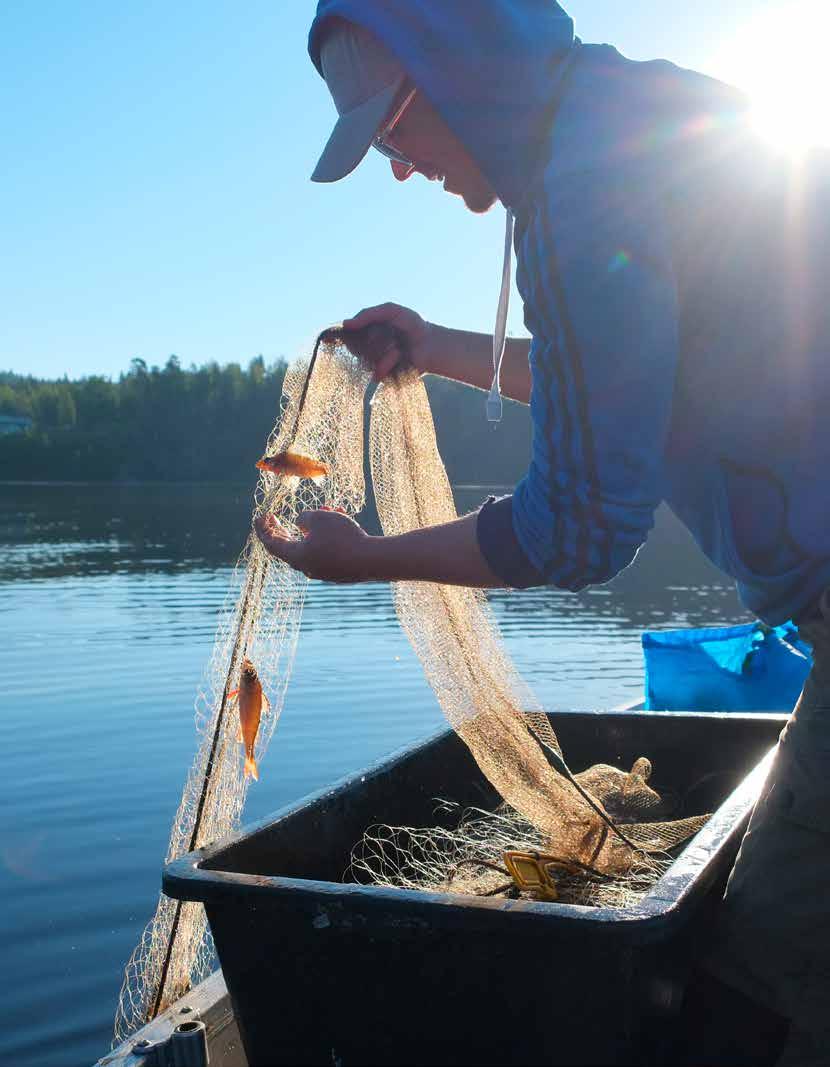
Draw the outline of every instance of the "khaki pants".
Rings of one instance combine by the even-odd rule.
[[[813,646],[814,664],[795,709],[782,732],[770,773],[754,810],[725,892],[716,942],[705,963],[719,978],[792,1021],[789,1042],[779,1062],[783,1065],[830,1064],[830,607],[827,593],[822,601],[823,619],[800,626],[800,635]]]

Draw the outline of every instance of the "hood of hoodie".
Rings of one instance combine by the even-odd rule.
[[[337,16],[361,25],[381,40],[470,153],[505,205],[518,205],[539,162],[550,121],[556,64],[574,42],[573,22],[554,0],[360,0],[320,0],[309,36],[309,55],[320,73],[320,34],[326,19]]]

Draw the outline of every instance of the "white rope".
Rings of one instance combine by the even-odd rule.
[[[503,410],[500,381],[501,368],[506,344],[506,329],[512,271],[512,253],[514,218],[512,211],[508,206],[506,210],[506,221],[502,279],[493,338],[493,378],[491,388],[486,401],[486,415],[488,421],[497,423],[501,421]]]

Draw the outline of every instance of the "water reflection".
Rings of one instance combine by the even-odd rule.
[[[252,486],[157,485],[105,486],[91,484],[17,485],[0,483],[0,580],[6,581],[67,575],[189,570],[233,564],[249,531]],[[585,593],[597,605],[602,598],[628,605],[646,604],[666,615],[680,609],[688,597],[729,596],[730,584],[706,561],[686,531],[665,508],[658,511],[656,528],[635,563],[608,585]],[[573,594],[549,590],[531,594],[532,608],[522,607],[525,597],[512,598],[514,612],[557,609],[563,600],[573,604]],[[464,513],[479,504],[492,487],[464,487],[455,491],[459,512]],[[378,522],[369,509],[360,518],[365,527],[375,530]],[[733,593],[717,610],[740,611]]]
[[[116,487],[85,484],[0,486],[0,579],[59,577],[65,574],[125,573],[150,570],[166,572],[184,568],[189,570],[232,563],[244,542],[250,525],[251,487],[147,485]]]

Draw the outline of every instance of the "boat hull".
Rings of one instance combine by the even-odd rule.
[[[209,849],[189,854],[165,868],[163,888],[170,897],[203,901],[250,1064],[611,1064],[668,1062],[692,952],[718,899],[766,771],[767,756],[786,718],[779,715],[653,713],[572,713],[556,716],[556,731],[574,770],[602,761],[628,768],[642,754],[653,760],[655,784],[688,796],[688,815],[714,809],[715,815],[638,905],[618,909],[422,893],[341,883],[351,849],[371,823],[428,826],[438,823],[436,797],[487,808],[498,800],[461,741],[449,730],[239,833]]]

